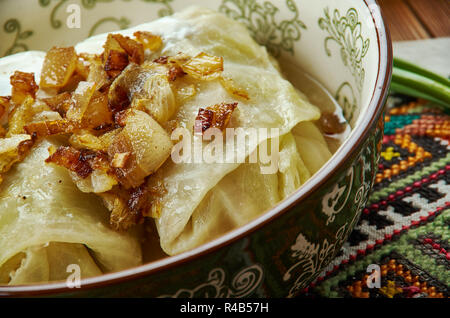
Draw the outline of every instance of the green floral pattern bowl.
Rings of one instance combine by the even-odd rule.
[[[379,7],[375,0],[207,0],[43,0],[27,1],[27,7],[23,6],[24,1],[2,0],[0,14],[0,57],[28,50],[46,50],[55,45],[62,46],[72,45],[92,35],[126,28],[170,14],[193,4],[209,7],[243,23],[258,42],[266,46],[269,52],[281,61],[292,63],[310,74],[323,84],[342,106],[345,116],[353,128],[351,135],[327,164],[299,190],[272,209],[250,223],[198,248],[188,252],[123,271],[83,280],[79,289],[70,289],[63,283],[58,283],[32,286],[0,287],[0,295],[118,296],[181,297],[293,297],[319,276],[321,272],[333,269],[327,267],[340,250],[358,220],[374,181],[383,132],[382,115],[389,85],[392,66],[392,50],[389,34],[384,24]]]

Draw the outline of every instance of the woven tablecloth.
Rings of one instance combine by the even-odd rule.
[[[390,298],[433,297],[450,297],[450,116],[426,101],[416,99],[406,96],[392,95],[388,101],[388,106],[385,116],[385,135],[375,184],[367,206],[363,211],[361,219],[337,257],[323,272],[301,295],[307,297],[386,297]],[[450,39],[444,39],[394,43],[394,54],[446,76],[450,74],[448,58]],[[380,284],[376,287],[377,277]],[[379,270],[378,274],[372,269]]]
[[[450,145],[450,117],[428,103],[403,96],[391,96],[385,118],[385,136],[375,184],[368,205],[363,211],[360,221],[337,257],[311,286],[304,291],[303,296],[342,297],[450,297],[450,291]],[[367,270],[370,264],[379,266],[380,287],[367,287],[367,279],[372,272]],[[376,276],[371,276],[368,282],[376,283]]]

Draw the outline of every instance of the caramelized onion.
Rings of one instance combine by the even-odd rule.
[[[124,168],[128,159],[129,159],[131,153],[130,152],[127,152],[123,153],[116,153],[115,152],[114,157],[111,162],[111,166],[114,168]]]
[[[111,208],[110,224],[114,230],[118,231],[126,231],[131,227],[143,221],[143,216],[140,210],[131,210],[128,206],[129,197],[128,193],[126,197],[111,195],[109,200],[112,201],[108,204]],[[109,194],[103,195],[104,200],[110,195]]]
[[[76,173],[79,177],[83,178],[87,178],[91,174],[93,170],[89,161],[96,154],[86,150],[82,151],[71,147],[60,147],[44,161],[47,163],[53,163],[57,165],[61,166],[71,171]]]
[[[125,231],[132,226],[136,224],[138,219],[138,215],[129,211],[126,204],[126,200],[123,199],[117,196],[111,195],[108,193],[102,194],[102,195],[102,196],[106,206],[110,208],[111,213],[110,218],[110,226],[117,231]],[[109,203],[105,202],[109,201]]]
[[[4,97],[0,96],[0,126],[1,124],[1,120],[4,115],[9,111],[10,107],[10,97]]]
[[[145,79],[149,76],[149,72],[143,69],[139,66],[137,64],[131,63],[113,82],[109,89],[108,96],[109,107],[113,113],[116,113],[126,109],[130,106],[131,100],[134,93],[141,90]]]
[[[108,75],[105,70],[101,63],[97,61],[95,61],[90,64],[88,76],[87,75],[86,81],[96,83],[96,86],[98,90],[102,90],[109,84],[109,80]]]
[[[98,127],[105,127],[113,124],[113,116],[108,104],[108,98],[106,93],[102,93],[95,90],[91,98],[83,116],[81,125],[84,128],[94,129]]]
[[[25,132],[30,135],[34,136],[38,138],[43,138],[48,136],[55,135],[63,134],[72,132],[78,128],[75,124],[65,119],[60,119],[62,120],[44,121],[26,124],[24,127]]]
[[[247,92],[244,89],[236,87],[232,79],[221,76],[220,78],[220,82],[225,89],[229,94],[233,96],[244,100],[248,100],[250,99]]]
[[[32,107],[35,100],[29,95],[22,104],[16,106],[9,115],[8,126],[8,131],[7,136],[11,136],[17,134],[21,134],[25,132],[24,128],[27,124],[31,122],[34,114]]]
[[[78,133],[72,134],[70,138],[69,139],[69,143],[74,147],[77,149],[88,149],[94,151],[103,151],[107,150],[107,146],[105,150],[105,145],[101,140],[99,137],[95,136],[88,132],[83,132],[83,131]]]
[[[141,185],[146,177],[154,172],[166,161],[170,154],[173,145],[167,132],[154,120],[144,112],[135,110],[130,110],[125,120],[125,126],[121,132],[115,136],[114,140],[108,150],[108,154],[110,158],[114,158],[116,153],[131,153],[126,162],[125,166],[121,168],[115,168],[114,170],[121,184],[126,188],[135,188]]]
[[[80,122],[82,119],[89,105],[95,91],[96,87],[96,83],[86,82],[80,82],[77,88],[72,96],[72,101],[71,106],[68,110],[66,114],[66,119],[76,122]]]
[[[139,42],[143,45],[145,49],[148,49],[154,52],[160,50],[163,44],[162,39],[160,36],[152,34],[152,33],[145,31],[138,31],[133,34]]]
[[[32,73],[27,73],[18,71],[14,71],[16,72],[10,77],[10,81],[12,88],[12,96],[11,100],[14,104],[19,105],[23,103],[25,99],[29,96],[34,99],[36,98],[36,94],[38,87],[35,81],[34,74]]]
[[[122,52],[114,50],[110,50],[108,55],[107,55],[105,64],[104,69],[109,79],[113,79],[117,77],[126,67],[129,63],[128,55],[124,52]]]
[[[126,36],[124,36],[120,34],[111,34],[112,37],[120,46],[126,53],[129,57],[130,62],[136,63],[137,64],[141,64],[144,60],[144,48],[142,44]]]
[[[64,92],[51,97],[41,99],[49,106],[51,110],[58,112],[64,118],[72,103],[71,97],[72,99],[72,94],[68,92]]]
[[[183,71],[191,76],[196,79],[201,80],[213,80],[219,77],[222,73],[224,69],[223,66],[223,58],[210,55],[203,52],[181,64]]]
[[[187,73],[184,72],[182,67],[178,66],[179,65],[175,65],[170,67],[168,73],[168,77],[169,81],[173,82],[177,79],[182,77],[186,75]]]
[[[144,111],[153,117],[160,124],[167,122],[174,114],[176,109],[176,100],[167,76],[160,74],[154,74],[147,79],[144,84],[141,91],[133,100],[132,108]]]
[[[225,103],[221,103],[205,108],[200,108],[198,114],[196,118],[196,125],[200,126],[194,126],[194,131],[200,131],[203,133],[210,128],[217,128],[223,131],[227,126],[231,118],[232,114],[236,107],[237,107],[238,103],[233,103],[229,104]]]
[[[0,174],[2,174],[10,170],[11,167],[16,163],[21,161],[25,156],[28,151],[32,146],[33,142],[32,138],[29,135],[22,134],[16,135],[8,138],[0,138]],[[0,184],[3,181],[0,175]]]
[[[41,74],[40,85],[41,88],[61,88],[65,86],[69,81],[77,66],[78,57],[73,47],[60,48],[58,47],[54,47],[47,52],[43,65]]]

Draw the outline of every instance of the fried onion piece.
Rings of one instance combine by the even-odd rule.
[[[72,47],[68,47],[62,48],[58,47],[54,47],[48,51],[45,58],[42,69],[40,83],[40,87],[45,89],[54,88],[61,88],[65,86],[69,81],[77,66],[78,58],[74,48]]]
[[[58,90],[59,93],[64,92],[72,92],[78,87],[79,83],[85,81],[85,77],[77,73],[73,73],[68,82],[68,83],[59,89]]]
[[[183,68],[177,65],[174,65],[170,67],[168,71],[168,78],[170,82],[174,82],[175,81],[179,78],[184,77],[187,73],[184,72]]]
[[[143,222],[145,216],[146,217],[158,218],[161,213],[161,206],[160,199],[167,191],[162,183],[158,182],[155,186],[148,186],[148,179],[141,186],[127,190],[120,187],[117,187],[110,192],[99,194],[102,198],[105,205],[111,212],[110,219],[110,224],[115,230],[122,231],[126,230],[135,225]]]
[[[55,95],[56,96],[41,99],[44,103],[48,105],[50,109],[57,112],[63,117],[65,117],[67,112],[71,106],[72,104],[72,94],[68,92],[63,92],[63,93]]]
[[[102,59],[103,63],[105,63],[110,55],[110,51],[115,51],[119,52],[124,53],[126,54],[125,50],[124,50],[113,36],[113,34],[108,34],[107,38],[103,46],[104,50],[102,55]],[[88,59],[90,58],[89,56]]]
[[[109,50],[104,67],[104,71],[105,69],[107,76],[108,74],[108,79],[113,79],[117,77],[127,66],[129,63],[128,55],[124,52],[113,50]]]
[[[129,159],[131,153],[129,152],[126,152],[122,153],[116,153],[115,152],[114,157],[111,162],[111,166],[114,168],[124,168],[128,159]]]
[[[144,48],[142,44],[128,37],[118,34],[109,34],[105,43],[103,56],[104,68],[110,80],[116,78],[126,67],[130,62],[138,64],[143,64],[145,56],[144,53]]]
[[[71,133],[80,128],[76,124],[66,119],[62,119],[60,120],[56,120],[35,122],[27,124],[23,127],[26,133],[37,138],[43,138],[48,136],[64,134]]]
[[[103,66],[99,61],[95,60],[93,61],[92,61],[89,67],[89,73],[87,77],[86,81],[96,83],[96,86],[98,90],[103,90],[106,86],[110,84],[110,82],[108,78],[108,75]]]
[[[77,187],[83,192],[88,193],[103,193],[109,191],[118,184],[118,181],[114,175],[111,168],[109,163],[109,159],[106,153],[101,151],[94,151],[96,152],[91,152],[91,156],[88,160],[93,170],[91,174],[86,178],[81,177],[75,173],[71,173],[72,180],[76,183]],[[90,150],[82,149],[80,151],[88,151]]]
[[[94,151],[102,151],[107,150],[108,147],[105,147],[105,145],[101,140],[100,138],[86,131],[80,131],[82,132],[72,134],[69,139],[69,143],[74,147],[78,149],[88,149]]]
[[[7,116],[11,107],[11,97],[9,96],[0,96],[0,128],[1,126],[1,125],[6,124],[7,120]]]
[[[233,96],[244,100],[250,100],[248,93],[248,92],[241,88],[236,87],[236,86],[231,78],[229,78],[221,76],[219,79],[221,84],[228,93]]]
[[[109,88],[108,97],[109,106],[113,113],[116,113],[125,109],[129,107],[131,102],[130,96],[131,94],[131,89],[136,86],[135,82],[142,70],[139,66],[133,63],[127,66],[125,70],[116,78]]]
[[[198,80],[208,81],[216,79],[221,76],[224,69],[223,64],[223,58],[221,57],[213,56],[203,52],[185,61],[174,58],[179,66],[181,66],[182,70],[189,75]]]
[[[103,193],[109,191],[118,184],[118,182],[114,175],[110,173],[109,166],[105,165],[104,168],[98,168],[94,169],[92,173],[88,177],[84,178],[79,177],[75,172],[71,172],[71,177],[73,181],[77,186],[79,190],[85,193]]]
[[[50,110],[44,110],[36,113],[35,114],[32,119],[32,123],[38,122],[42,122],[55,121],[62,120],[62,116],[57,112]]]
[[[155,185],[147,187],[150,194],[151,204],[151,208],[145,212],[142,214],[146,217],[159,218],[161,214],[161,199],[166,193],[167,195],[167,190],[164,186],[164,185],[161,181],[157,181]]]
[[[134,96],[134,95],[142,93],[144,85],[148,78],[153,72],[149,69],[140,67],[140,66],[134,63],[130,63],[124,71],[114,80],[109,89],[108,95],[109,107],[114,114],[127,109],[130,105]]]
[[[125,126],[120,133],[116,135],[108,150],[108,154],[110,158],[114,158],[116,154],[131,153],[123,168],[113,168],[118,179],[123,186],[128,189],[138,187],[144,182],[145,178],[157,170],[167,159],[170,155],[171,151],[173,145],[167,132],[150,116],[144,112],[136,110],[129,110],[125,119]]]
[[[71,175],[72,179],[77,186],[82,192],[89,193],[101,193],[109,191],[116,185],[118,184],[118,181],[114,174],[110,163],[110,159],[106,153],[112,141],[114,135],[121,129],[117,129],[98,137],[86,130],[82,130],[72,135],[69,139],[69,143],[76,149],[82,151],[89,151],[96,156],[88,160],[93,170],[87,178],[82,178],[72,171]]]
[[[111,171],[107,155],[103,152],[84,149],[79,150],[72,147],[59,147],[50,157],[46,159],[46,163],[52,163],[63,167],[69,170],[72,179],[77,186],[82,192],[89,193],[103,193],[111,190],[118,183]]]
[[[78,74],[84,79],[82,80],[87,80],[87,78],[90,72],[90,63],[86,61],[79,55],[78,56],[75,71]]]
[[[142,88],[142,91],[136,94],[133,99],[131,107],[135,109],[141,110],[152,116],[158,123],[162,124],[169,120],[174,114],[176,110],[176,102],[174,93],[173,93],[171,85],[167,76],[163,74],[152,74],[145,82]]]
[[[24,127],[33,120],[34,113],[33,109],[34,99],[29,95],[22,104],[16,106],[9,115],[8,124],[8,131],[7,136],[10,137],[17,134],[22,134],[25,132]]]
[[[6,112],[6,108],[2,103],[0,100],[0,117],[1,119]],[[5,97],[0,97],[0,99],[4,98]]]
[[[16,72],[10,77],[10,83],[12,87],[11,94],[11,100],[15,105],[19,105],[23,103],[28,96],[31,96],[34,100],[36,97],[36,93],[38,89],[38,86],[35,81],[34,73],[27,73],[18,71],[14,71]]]
[[[140,186],[131,190],[129,196],[127,203],[127,207],[129,211],[131,211],[133,215],[136,215],[142,218],[143,214],[150,210],[150,193],[148,187],[146,183],[145,183]]]
[[[164,65],[168,63],[168,61],[169,57],[167,56],[161,56],[157,58],[153,61],[155,63],[162,64]]]
[[[109,106],[114,115],[130,107],[135,107],[152,115],[156,115],[158,121],[164,117],[170,117],[173,113],[175,109],[175,102],[170,84],[165,75],[167,68],[153,62],[140,66],[134,63],[130,63],[127,67],[114,81],[109,88],[108,97]],[[162,102],[161,106],[151,104]],[[163,113],[156,113],[160,107]]]
[[[80,82],[77,88],[74,92],[72,96],[72,101],[71,106],[68,110],[66,114],[66,118],[71,121],[76,122],[81,122],[90,103],[96,89],[96,84],[89,82]]]
[[[106,153],[108,149],[113,142],[115,137],[123,129],[115,129],[108,132],[100,136],[96,136],[87,130],[82,130],[78,131],[70,136],[69,141],[70,144],[77,149],[87,149],[96,152],[102,152]]]
[[[106,93],[102,93],[98,91],[95,91],[92,96],[82,119],[81,127],[85,128],[94,129],[98,129],[98,127],[103,127],[112,126],[113,122],[113,116],[108,104],[108,98]]]
[[[111,211],[110,219],[110,223],[111,227],[117,231],[125,231],[139,223],[143,222],[143,217],[141,211],[137,210],[130,210],[127,204],[131,195],[126,191],[113,191],[108,192],[99,194],[108,210]]]
[[[222,103],[205,108],[200,108],[195,122],[194,129],[195,132],[199,131],[203,133],[210,128],[217,128],[224,131],[228,124],[231,118],[232,114],[236,107],[237,107],[238,103]]]
[[[136,224],[136,217],[129,212],[126,205],[126,200],[117,195],[110,192],[104,193],[99,193],[100,198],[101,197],[106,208],[111,212],[110,217],[110,224],[113,229],[117,231],[125,231]]]
[[[89,161],[95,156],[95,153],[87,150],[78,150],[72,147],[61,146],[52,154],[44,161],[47,163],[53,163],[60,166],[64,167],[70,171],[74,172],[81,178],[86,178],[94,171]]]
[[[83,52],[77,55],[82,60],[86,62],[90,65],[93,63],[102,63],[102,54],[95,54],[83,53]]]
[[[138,64],[142,64],[144,61],[145,56],[144,53],[144,45],[126,36],[124,36],[120,34],[111,34],[112,37],[120,46],[127,54],[129,57],[130,62],[132,62]]]
[[[33,143],[31,136],[24,134],[20,134],[7,138],[0,138],[0,184],[2,181],[1,175],[10,170],[13,165],[18,162],[22,161],[23,159],[31,148]]]
[[[162,48],[163,42],[161,37],[157,35],[152,34],[151,32],[145,31],[138,31],[133,34],[136,38],[137,41],[141,43],[144,47],[144,49],[149,49],[149,50],[154,52],[158,51]]]

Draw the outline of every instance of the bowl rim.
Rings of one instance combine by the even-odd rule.
[[[350,136],[328,162],[309,180],[300,188],[287,198],[265,213],[243,226],[228,232],[223,235],[192,250],[131,268],[112,273],[105,274],[89,278],[81,279],[81,288],[69,288],[65,282],[59,282],[40,284],[19,285],[15,286],[0,285],[0,297],[37,296],[49,296],[57,294],[71,294],[92,289],[101,288],[145,277],[149,275],[166,271],[176,266],[191,262],[216,251],[254,233],[267,224],[273,221],[298,204],[334,176],[338,171],[355,153],[359,145],[364,142],[384,110],[385,103],[388,95],[392,72],[393,52],[390,33],[377,0],[363,0],[370,12],[376,31],[379,56],[377,75],[372,96],[366,111],[369,116],[364,116]]]

